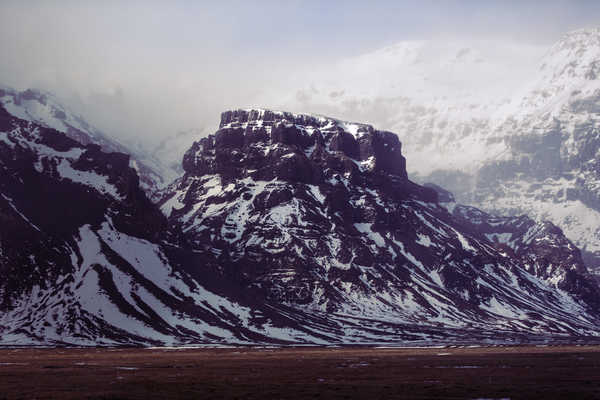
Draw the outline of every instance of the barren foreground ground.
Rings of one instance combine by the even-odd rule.
[[[245,348],[210,349],[0,349],[0,399],[47,399],[51,398],[88,399],[145,399],[162,398],[189,399],[282,399],[346,399],[350,398],[371,399],[403,398],[414,399],[504,399],[600,399],[600,346],[561,346],[557,347],[504,347],[404,349],[374,348],[309,348],[255,349]]]

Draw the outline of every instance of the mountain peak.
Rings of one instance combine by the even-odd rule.
[[[315,114],[305,114],[274,110],[262,109],[257,108],[255,109],[247,109],[229,110],[222,113],[221,116],[220,128],[234,128],[238,127],[247,128],[247,127],[256,128],[264,127],[268,130],[273,126],[279,124],[291,124],[313,128],[326,129],[339,128],[351,134],[356,138],[358,138],[368,132],[375,131],[371,125],[359,123],[344,121],[333,118]]]
[[[583,28],[567,32],[563,36],[559,43],[567,41],[582,40],[600,40],[600,27],[595,27],[593,28]]]
[[[588,28],[570,32],[566,34],[553,46],[550,49],[543,59],[541,70],[546,72],[547,76],[553,80],[549,83],[555,82],[558,78],[557,86],[565,86],[574,79],[594,80],[600,72],[600,28]]]
[[[588,28],[572,31],[567,33],[550,49],[549,54],[554,54],[558,53],[564,55],[576,55],[580,57],[589,54],[593,54],[597,56],[600,52],[600,28]]]
[[[553,319],[548,329],[553,330],[555,316],[563,313],[551,293],[557,286],[591,309],[599,303],[593,283],[586,284],[585,273],[578,251],[567,240],[562,247],[570,252],[560,252],[551,247],[561,239],[560,233],[520,218],[500,219],[477,210],[456,206],[450,193],[437,197],[436,188],[424,188],[406,179],[399,141],[395,134],[358,124],[355,132],[344,122],[329,117],[252,109],[225,111],[216,133],[195,143],[184,157],[185,174],[170,186],[159,206],[172,226],[178,227],[194,252],[213,255],[217,258],[213,269],[201,269],[203,274],[227,277],[258,304],[283,305],[289,310],[299,310],[331,320],[339,316],[361,319],[369,326],[378,326],[381,320],[411,325],[436,324],[447,327],[480,327],[482,321],[491,320],[494,327],[537,330],[538,323],[546,329],[545,315]],[[515,293],[531,296],[531,301],[515,297]],[[301,328],[309,326],[302,317]],[[451,213],[454,208],[462,214]]]

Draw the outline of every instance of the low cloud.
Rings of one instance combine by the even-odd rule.
[[[595,4],[550,1],[541,11],[538,2],[516,2],[510,6],[483,6],[478,2],[423,2],[419,6],[393,1],[384,1],[368,6],[363,2],[272,1],[254,2],[228,1],[212,4],[201,2],[43,2],[6,2],[0,6],[0,83],[20,89],[34,87],[54,92],[72,108],[101,129],[111,134],[152,144],[179,131],[202,127],[215,130],[221,109],[258,106],[326,113],[383,124],[394,115],[375,100],[390,93],[370,93],[372,107],[363,107],[357,88],[379,90],[378,74],[393,74],[382,65],[370,67],[367,59],[360,61],[360,55],[405,39],[465,37],[486,35],[530,45],[551,43],[564,31],[598,19],[600,12]],[[440,85],[440,73],[429,71],[421,87],[410,87],[398,79],[397,98],[409,90],[429,90]],[[457,56],[468,58],[471,53],[462,51]],[[530,24],[518,24],[527,17]],[[344,60],[355,60],[344,67]]]

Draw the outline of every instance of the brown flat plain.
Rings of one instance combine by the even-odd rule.
[[[0,349],[0,399],[282,399],[505,399],[600,399],[600,346],[587,346],[440,348],[415,349],[405,348],[271,348],[184,349]]]

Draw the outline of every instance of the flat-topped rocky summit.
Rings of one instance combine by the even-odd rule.
[[[401,144],[397,136],[390,132],[377,130],[369,125],[346,122],[326,117],[265,110],[235,110],[222,113],[219,131],[195,143],[184,156],[183,167],[186,173],[197,175],[220,173],[226,179],[241,179],[246,177],[269,181],[276,178],[280,180],[318,185],[333,180],[343,178],[354,184],[366,185],[365,180],[380,180],[383,186],[396,188],[398,196],[405,197],[411,191],[434,201],[436,197],[435,191],[418,189],[407,180],[406,161],[401,152]]]

